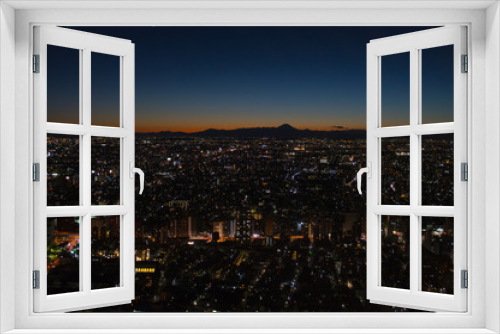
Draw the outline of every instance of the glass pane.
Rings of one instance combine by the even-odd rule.
[[[421,50],[422,78],[422,123],[454,122],[454,74],[453,70],[454,64],[454,45],[448,45],[435,48],[425,49]]]
[[[48,295],[79,291],[80,264],[79,259],[80,217],[66,217],[62,218],[47,218],[47,293]]]
[[[47,122],[53,122],[79,124],[80,104],[80,50],[50,45],[47,45]]]
[[[410,217],[406,216],[381,216],[381,221],[382,269],[382,286],[405,289],[409,289],[410,285],[410,228]]]
[[[381,57],[381,104],[382,126],[398,126],[410,124],[410,52],[384,56]]]
[[[92,196],[91,205],[120,205],[120,138],[92,137],[91,141],[92,149],[91,156],[92,164]]]
[[[91,275],[91,289],[100,289],[120,286],[120,224],[121,216],[103,216],[101,217],[92,217],[91,227],[92,239],[92,243],[91,250],[92,254]]]
[[[80,136],[74,135],[47,134],[47,206],[62,206],[79,205],[79,137]]]
[[[393,138],[381,138],[381,150],[382,164],[381,168],[382,174],[382,205],[409,205],[410,178],[410,141],[409,137],[395,137]]]
[[[92,125],[120,127],[120,121],[120,57],[100,53],[92,52],[91,59],[92,68],[91,70],[92,86],[91,91],[92,107],[91,120]]]
[[[454,164],[454,134],[442,134],[440,135],[432,135],[422,136],[422,205],[447,206],[454,206],[454,174],[453,170]]]
[[[454,265],[454,225],[453,218],[445,217],[422,217],[422,290],[424,291],[448,294],[453,294],[454,280],[453,281]]]

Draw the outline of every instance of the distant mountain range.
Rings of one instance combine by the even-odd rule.
[[[287,139],[310,138],[350,139],[366,139],[366,130],[344,130],[340,131],[336,130],[328,131],[318,131],[306,129],[302,130],[295,128],[288,124],[284,124],[278,127],[266,127],[242,128],[231,130],[225,130],[209,129],[199,132],[190,133],[165,131],[155,133],[153,134],[167,138],[192,137],[217,138],[264,138]],[[138,133],[139,136],[153,133]]]

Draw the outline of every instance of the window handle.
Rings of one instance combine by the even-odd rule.
[[[367,162],[367,167],[361,168],[357,173],[357,187],[359,194],[362,194],[361,186],[362,184],[362,174],[366,173],[368,178],[371,178],[371,162]]]
[[[143,171],[139,168],[134,167],[134,163],[132,162],[131,161],[129,165],[130,177],[132,179],[134,179],[135,175],[135,174],[139,174],[140,180],[140,187],[139,194],[142,195],[144,189],[144,185],[145,175]]]

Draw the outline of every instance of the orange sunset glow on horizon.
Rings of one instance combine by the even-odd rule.
[[[174,124],[170,125],[158,124],[136,124],[136,132],[144,133],[153,132],[159,132],[166,131],[175,132],[194,133],[204,131],[209,129],[224,130],[233,130],[247,128],[257,128],[278,127],[284,124],[290,124],[285,122],[277,124],[270,124],[266,125],[262,124],[251,124],[227,126],[217,125],[209,125],[211,124],[197,126],[195,125],[191,126],[184,124]],[[334,126],[321,126],[313,125],[309,126],[297,125],[290,123],[291,126],[299,130],[326,131],[337,131],[360,130],[366,130],[366,126],[346,126],[342,125]]]

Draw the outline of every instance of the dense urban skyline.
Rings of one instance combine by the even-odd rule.
[[[366,210],[364,197],[357,193],[354,175],[366,158],[366,143],[364,139],[303,138],[292,140],[261,138],[166,138],[160,134],[138,134],[136,140],[136,163],[149,175],[144,195],[136,197],[135,216],[136,297],[132,304],[93,311],[186,312],[222,312],[401,311],[401,309],[371,304],[366,298]],[[427,217],[422,221],[422,290],[453,294],[453,218]],[[49,290],[51,294],[78,291],[79,269],[78,217],[48,219],[48,252]],[[422,195],[429,205],[453,205],[453,136],[439,135],[422,138],[423,162]],[[78,164],[73,163],[78,155],[78,137],[65,135],[51,135],[48,144],[49,159],[48,202],[52,205],[68,205],[79,193]],[[409,289],[409,223],[406,217],[382,216],[382,285]],[[119,271],[119,230],[111,217],[92,217],[92,289],[115,286]],[[383,141],[382,168],[382,197],[385,204],[406,204],[409,198],[409,144],[400,138],[390,138]],[[92,181],[93,198],[101,205],[114,203],[119,197],[118,169],[119,158],[109,153],[117,148],[112,138],[100,138],[93,144]]]

